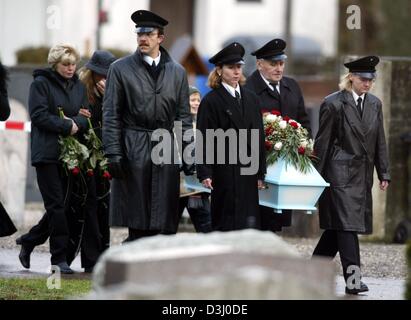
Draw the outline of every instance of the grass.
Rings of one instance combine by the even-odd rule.
[[[21,278],[17,279],[13,278],[0,278],[0,300],[59,300],[76,297],[89,293],[91,289],[91,280],[75,279],[61,279],[61,289],[49,289],[47,286],[47,279],[33,279]]]

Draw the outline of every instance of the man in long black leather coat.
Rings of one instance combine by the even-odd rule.
[[[169,132],[172,140],[172,149],[174,149],[174,137],[172,133],[175,121],[182,121],[183,133],[192,127],[188,101],[188,83],[186,73],[183,67],[171,59],[168,53],[161,45],[164,38],[164,26],[168,24],[166,20],[149,11],[140,10],[133,13],[131,18],[136,25],[138,48],[134,54],[118,60],[110,68],[107,79],[106,92],[103,103],[103,141],[106,155],[109,160],[109,169],[114,178],[111,185],[110,226],[129,227],[129,236],[127,241],[158,234],[176,234],[178,224],[179,174],[179,166],[176,162],[156,164],[152,161],[151,155],[156,143],[152,141],[153,132],[158,129],[164,129]],[[183,165],[186,174],[190,174],[189,170]],[[172,156],[175,150],[171,150]]]

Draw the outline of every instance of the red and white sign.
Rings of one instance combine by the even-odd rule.
[[[31,130],[31,122],[13,121],[3,121],[5,122],[0,121],[0,131],[7,130],[14,130],[19,131],[30,132]]]

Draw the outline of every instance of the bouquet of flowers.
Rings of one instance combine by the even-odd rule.
[[[59,139],[59,143],[61,147],[59,160],[61,160],[66,170],[74,175],[78,175],[84,167],[86,161],[89,157],[89,151],[87,147],[78,141],[75,137],[71,136],[64,137],[60,135]],[[63,109],[59,106],[59,114],[62,119],[66,118],[64,114]]]
[[[271,111],[262,110],[265,135],[265,146],[267,153],[267,165],[274,164],[279,158],[283,158],[287,164],[290,164],[303,173],[310,171],[312,158],[315,158],[313,151],[313,141],[309,138],[308,131],[304,128],[296,121],[286,116],[282,117],[280,112],[275,110]]]
[[[103,173],[102,177],[110,180],[111,176],[108,170],[108,161],[103,152],[102,143],[98,136],[96,134],[94,130],[91,122],[89,118],[88,119],[89,129],[85,135],[85,139],[86,139],[90,154],[87,164],[87,176],[94,176],[94,170],[98,167]]]

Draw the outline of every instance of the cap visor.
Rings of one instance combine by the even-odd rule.
[[[283,61],[287,59],[287,55],[283,54],[275,56],[272,57],[266,58],[265,58],[266,60],[275,61]]]
[[[368,79],[375,79],[376,77],[376,73],[368,72],[356,72],[352,73],[360,77]]]
[[[153,27],[136,27],[135,32],[136,33],[149,33],[155,30],[155,28]]]

